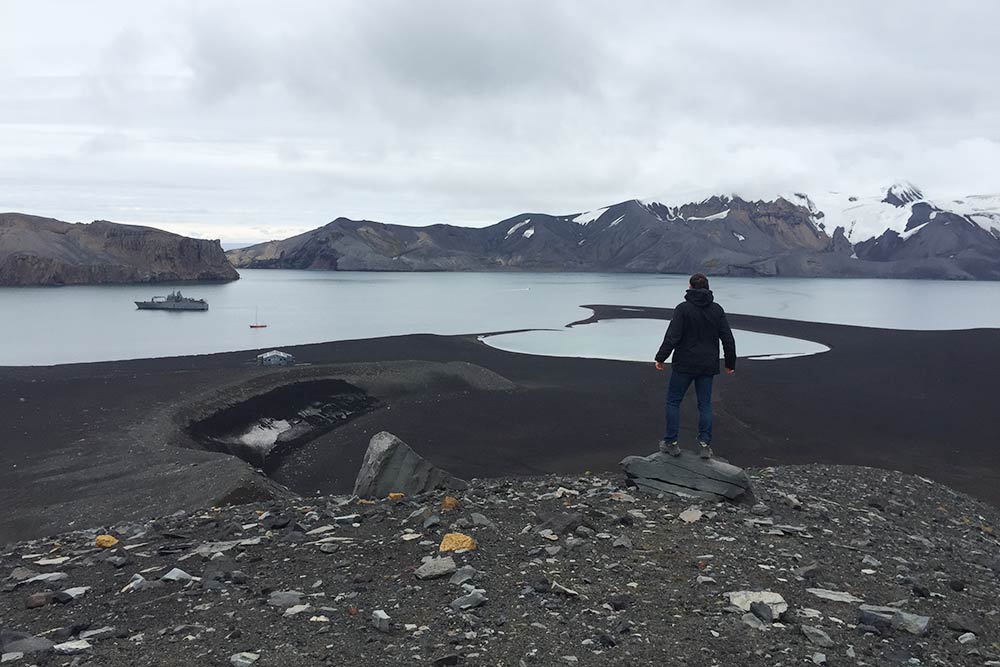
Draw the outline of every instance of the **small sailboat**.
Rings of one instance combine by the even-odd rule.
[[[255,315],[254,322],[248,326],[252,329],[260,329],[267,328],[268,325],[259,321],[259,315],[258,310],[255,306]]]

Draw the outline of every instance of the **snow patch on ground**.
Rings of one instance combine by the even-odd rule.
[[[745,241],[747,239],[744,235],[734,232],[733,231],[733,235],[741,242]]]
[[[534,228],[530,228],[524,232],[522,236],[526,239],[531,238],[534,234]]]
[[[883,202],[884,194],[864,197],[854,197],[846,193],[834,192],[826,192],[810,198],[815,208],[814,219],[815,223],[823,223],[825,232],[831,237],[836,227],[844,227],[848,239],[852,244],[864,241],[880,236],[886,231],[890,229],[902,234],[911,215],[914,202],[898,207]],[[823,213],[822,217],[817,216],[819,212]]]
[[[521,222],[513,225],[509,228],[506,234],[505,238],[509,238],[520,229],[530,224],[530,217]]]
[[[964,215],[980,227],[1000,238],[1000,193],[990,195],[975,195],[945,202],[941,207],[952,211],[960,215]]]
[[[624,214],[623,214],[615,220],[609,225],[609,227],[613,227],[617,225],[622,222],[625,216]]]
[[[707,216],[692,216],[687,218],[687,220],[697,221],[701,221],[720,220],[725,219],[729,215],[730,209],[726,209],[718,213]]]
[[[593,211],[581,213],[572,219],[575,222],[582,225],[586,225],[598,219],[609,207],[605,207]]]
[[[924,223],[909,230],[903,232],[899,234],[900,238],[904,240],[908,239],[925,227],[928,223]]]

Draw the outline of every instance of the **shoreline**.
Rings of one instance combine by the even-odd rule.
[[[476,340],[483,333],[452,336],[416,334],[284,347],[309,366],[267,370],[249,363],[256,350],[191,356],[32,367],[0,367],[0,439],[7,464],[0,472],[7,516],[0,518],[0,543],[235,499],[286,493],[278,484],[305,495],[349,492],[370,436],[383,429],[393,432],[438,466],[465,478],[615,471],[622,457],[652,451],[662,434],[662,397],[668,375],[638,362],[538,356],[503,351]],[[1000,507],[1000,454],[990,444],[1000,426],[990,388],[1000,366],[998,330],[916,331],[867,328],[731,314],[733,327],[812,340],[832,348],[824,354],[773,360],[740,359],[737,375],[717,382],[715,452],[738,465],[750,467],[820,463],[868,466],[923,475]],[[182,410],[223,391],[239,393],[254,382],[294,382],[297,372],[343,377],[348,365],[367,367],[357,380],[381,405],[284,454],[268,480],[236,457],[183,445]],[[668,317],[670,310],[594,304],[591,318]],[[682,446],[692,447],[695,418],[692,397],[682,410]],[[456,362],[475,373],[445,368]],[[483,385],[478,375],[503,379]]]

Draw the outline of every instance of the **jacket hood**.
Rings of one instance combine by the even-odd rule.
[[[714,302],[714,297],[713,292],[709,289],[688,289],[685,296],[685,300],[695,305],[703,308],[706,307]]]

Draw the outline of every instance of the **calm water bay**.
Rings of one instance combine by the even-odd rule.
[[[454,273],[379,273],[243,270],[239,281],[223,285],[91,286],[51,288],[0,288],[0,365],[33,365],[198,354],[422,332],[444,334],[472,333],[527,328],[556,329],[589,315],[579,304],[600,303],[640,306],[673,306],[682,299],[686,281],[683,276],[612,274]],[[711,284],[718,300],[730,312],[823,322],[906,329],[946,329],[1000,327],[1000,283],[967,283],[928,281],[715,278]],[[630,322],[608,322],[561,331],[493,338],[489,342],[503,348],[542,354],[648,359],[661,338],[665,323],[641,320]],[[132,302],[167,293],[176,287],[211,304],[208,313],[138,311]],[[737,332],[741,356],[822,351],[804,342]],[[256,311],[269,328],[250,330]]]

